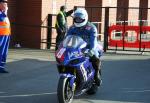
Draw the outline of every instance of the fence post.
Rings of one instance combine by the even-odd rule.
[[[52,14],[48,14],[48,24],[47,37],[47,49],[50,49],[51,45],[52,33]]]
[[[105,7],[105,18],[104,31],[104,51],[105,53],[108,48],[108,35],[109,31],[108,33],[109,23],[109,7]]]
[[[139,47],[139,51],[141,51],[141,45],[142,43],[141,42],[142,38],[141,40],[142,34],[142,29],[143,23],[142,22],[142,18],[143,12],[142,14],[143,9],[142,8],[138,8],[141,9],[138,11],[140,11],[139,15],[140,13],[139,17],[140,21],[140,25],[139,23],[140,27],[140,34],[139,38],[140,36],[139,40],[140,38]]]

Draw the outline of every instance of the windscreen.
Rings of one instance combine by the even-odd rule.
[[[63,43],[63,47],[72,48],[79,48],[79,46],[80,46],[84,43],[86,42],[81,38],[81,37],[73,35],[69,35],[64,39]]]

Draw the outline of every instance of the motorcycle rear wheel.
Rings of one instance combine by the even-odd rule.
[[[59,103],[72,103],[72,102],[74,95],[74,90],[73,92],[70,86],[69,78],[65,77],[60,77],[57,90],[57,94]]]

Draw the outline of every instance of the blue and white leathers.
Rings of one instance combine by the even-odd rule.
[[[81,37],[87,44],[87,49],[89,49],[93,54],[94,55],[98,58],[101,56],[101,53],[100,53],[102,50],[101,46],[100,48],[97,41],[97,28],[92,23],[88,22],[85,26],[79,27],[74,26],[76,25],[71,26],[67,34],[68,35],[75,35]]]

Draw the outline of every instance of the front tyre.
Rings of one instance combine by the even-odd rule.
[[[57,94],[59,103],[71,103],[73,99],[74,94],[74,90],[73,92],[70,86],[69,78],[65,77],[60,77],[57,90]]]

